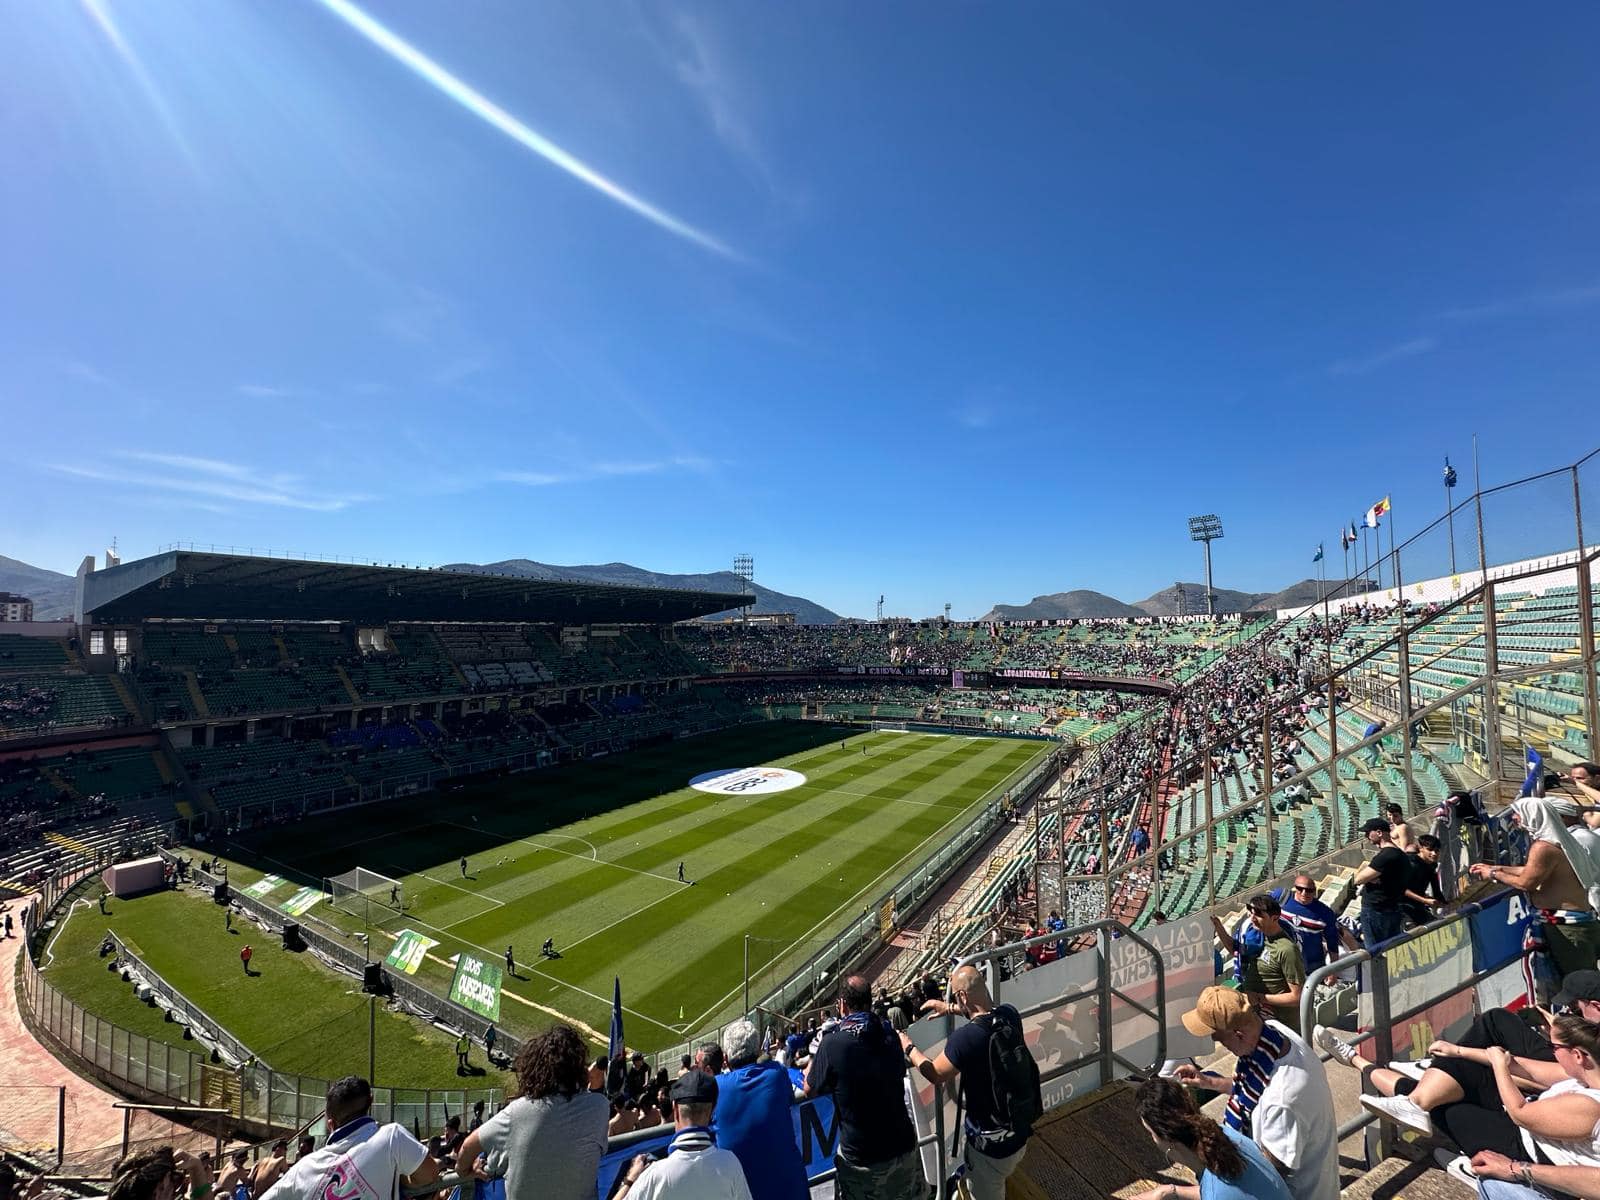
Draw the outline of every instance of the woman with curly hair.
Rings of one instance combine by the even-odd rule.
[[[567,1025],[557,1025],[525,1042],[514,1063],[520,1095],[466,1137],[458,1152],[458,1167],[483,1179],[504,1176],[507,1200],[593,1200],[600,1160],[606,1148],[609,1104],[604,1094],[588,1091],[588,1052],[577,1032]]]
[[[1135,1103],[1142,1123],[1171,1163],[1189,1168],[1197,1177],[1197,1185],[1164,1184],[1139,1194],[1132,1200],[1292,1200],[1287,1185],[1254,1141],[1201,1115],[1191,1092],[1180,1084],[1161,1078],[1150,1078],[1139,1086]]]

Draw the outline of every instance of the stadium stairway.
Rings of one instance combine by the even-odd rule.
[[[341,685],[347,693],[352,704],[363,704],[362,698],[350,677],[342,665],[335,664],[333,669]]]
[[[148,715],[137,701],[124,680],[119,675],[113,674],[108,677],[108,681],[114,691],[129,713],[142,723],[148,723]]]
[[[209,718],[211,714],[207,701],[199,686],[194,670],[186,668],[182,672],[189,697],[195,713],[199,718]]]

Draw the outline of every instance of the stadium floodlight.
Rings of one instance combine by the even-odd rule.
[[[753,558],[749,553],[739,553],[734,556],[733,565],[733,573],[743,582],[743,593],[751,598],[742,608],[742,616],[747,621],[750,614],[750,608],[754,601],[753,584],[754,571]]]
[[[1224,536],[1222,524],[1218,516],[1212,513],[1190,518],[1188,522],[1191,540],[1204,543],[1206,602],[1207,616],[1215,616],[1215,596],[1212,579],[1211,542]]]

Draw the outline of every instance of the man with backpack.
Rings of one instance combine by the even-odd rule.
[[[960,1078],[963,1116],[965,1185],[972,1200],[1004,1200],[1006,1180],[1021,1163],[1033,1125],[1043,1113],[1039,1070],[1024,1041],[1020,1015],[1011,1005],[995,1005],[978,968],[963,965],[950,976],[950,1001],[930,1000],[923,1005],[925,1013],[965,1015],[968,1023],[955,1030],[936,1059],[924,1055],[903,1032],[900,1037],[910,1065],[931,1083],[946,1084]]]

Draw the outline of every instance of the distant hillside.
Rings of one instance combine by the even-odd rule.
[[[1136,602],[1134,606],[1146,614],[1154,616],[1167,616],[1184,615],[1178,600],[1178,587],[1183,588],[1191,613],[1196,605],[1204,612],[1205,592],[1204,584],[1183,582],[1157,592],[1143,601]],[[1261,595],[1217,588],[1214,612],[1229,613],[1249,611],[1256,608]]]
[[[1037,596],[1025,605],[996,605],[980,620],[1042,620],[1093,617],[1138,617],[1146,614],[1139,609],[1098,592],[1087,590],[1074,591]]]
[[[1260,597],[1256,607],[1265,610],[1304,608],[1321,600],[1324,587],[1330,599],[1337,599],[1344,595],[1357,596],[1362,592],[1362,580],[1356,579],[1342,585],[1335,579],[1330,579],[1324,584],[1314,579],[1305,579],[1278,592]],[[1368,591],[1372,585],[1368,580]]]
[[[445,569],[482,570],[539,579],[574,579],[623,585],[689,589],[736,593],[744,590],[744,582],[730,571],[701,574],[670,574],[654,572],[624,563],[593,564],[565,566],[545,564],[526,559],[513,559],[487,564],[452,564]],[[800,624],[833,624],[839,620],[837,614],[804,598],[789,595],[755,584],[753,590],[756,600],[751,609],[752,613],[793,613]]]
[[[51,620],[72,614],[76,597],[76,582],[74,577],[34,566],[0,555],[0,590],[25,596],[34,601],[36,620]]]

